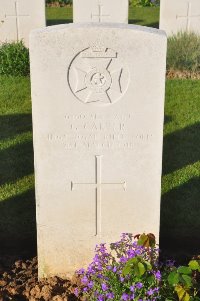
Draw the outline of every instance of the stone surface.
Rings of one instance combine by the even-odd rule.
[[[161,0],[160,15],[160,29],[161,29],[165,30],[168,35],[176,34],[181,31],[193,31],[199,33],[200,33],[200,1],[198,0]]]
[[[10,42],[23,40],[25,43],[27,47],[29,43],[29,35],[30,31],[36,28],[44,27],[46,25],[45,12],[45,1],[43,0],[0,0],[0,43],[5,42]]]
[[[129,1],[127,0],[114,0],[116,1],[106,0],[73,0],[73,19],[74,23],[85,22],[102,23],[106,22],[107,23],[128,23],[128,15]]]
[[[138,26],[106,24],[71,24],[57,26],[35,31],[31,34],[30,47],[32,90],[36,188],[39,271],[39,277],[54,275],[72,275],[75,270],[89,263],[93,257],[95,245],[101,242],[115,242],[122,232],[139,233],[152,232],[159,238],[160,198],[164,105],[166,46],[166,35],[161,31]]]

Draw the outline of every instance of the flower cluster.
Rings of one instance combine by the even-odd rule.
[[[157,300],[159,297],[159,284],[161,280],[161,274],[158,268],[158,249],[155,247],[146,247],[138,244],[138,241],[134,240],[132,235],[127,233],[123,233],[120,240],[111,244],[109,249],[109,251],[104,243],[96,246],[94,259],[87,269],[82,269],[77,272],[81,280],[82,286],[81,292],[77,287],[74,293],[77,295],[83,294],[86,300],[95,301],[100,301],[111,300],[115,301],[142,300]]]

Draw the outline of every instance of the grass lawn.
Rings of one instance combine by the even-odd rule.
[[[159,9],[158,7],[154,8],[147,8],[149,7],[143,8],[132,8],[132,6],[129,10],[129,23],[131,24],[135,24],[149,26],[158,28],[159,22]],[[47,25],[52,25],[59,24],[68,23],[72,22],[73,16],[73,11],[72,7],[66,7],[62,8],[47,8]]]
[[[172,247],[174,252],[199,253],[200,245],[198,240],[200,231],[200,162],[200,115],[199,111],[200,105],[200,81],[184,80],[168,80],[166,91],[166,111],[164,145],[164,156],[162,190],[161,231],[161,247],[168,250]],[[0,150],[1,154],[0,167],[0,239],[1,251],[7,250],[18,252],[26,247],[27,251],[35,251],[35,203],[34,191],[33,158],[31,114],[30,89],[30,83],[29,78],[18,78],[14,79],[0,78]]]

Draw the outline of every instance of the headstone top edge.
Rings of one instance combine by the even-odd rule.
[[[99,28],[114,29],[126,29],[135,31],[148,33],[162,36],[167,38],[166,32],[163,30],[144,26],[128,24],[118,23],[100,23],[102,24],[96,23],[71,23],[69,24],[63,24],[59,25],[49,26],[42,28],[32,30],[30,34],[30,38],[40,35],[40,34],[51,33],[58,31],[72,29],[87,28],[88,30],[91,29]]]

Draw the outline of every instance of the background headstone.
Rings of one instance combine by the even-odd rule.
[[[29,34],[31,30],[42,27],[46,26],[45,11],[45,0],[0,0],[0,43],[5,42],[10,42],[23,40],[27,47],[29,43]]]
[[[109,0],[73,0],[73,22],[75,23],[84,22],[105,23],[103,22],[110,23],[128,23],[128,17],[129,1],[127,0],[113,0],[115,1]]]
[[[32,32],[30,45],[33,113],[37,214],[39,276],[42,277],[56,274],[61,276],[72,275],[76,269],[88,264],[92,258],[95,245],[101,242],[115,242],[122,232],[138,233],[151,232],[159,236],[162,151],[163,131],[165,76],[166,46],[166,35],[162,31],[137,26],[123,25],[71,24],[57,26]]]
[[[160,15],[160,29],[165,30],[168,35],[170,35],[178,33],[178,32],[193,31],[197,33],[200,33],[200,1],[198,0],[161,0]]]

